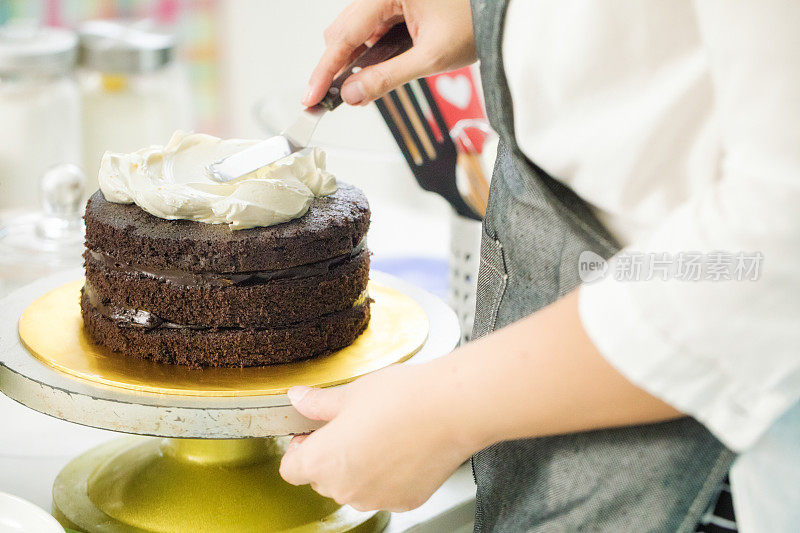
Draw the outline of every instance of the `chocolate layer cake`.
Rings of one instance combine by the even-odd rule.
[[[304,216],[282,224],[232,231],[225,225],[163,219],[150,215],[134,204],[110,203],[99,190],[90,198],[86,211],[86,282],[80,303],[86,329],[93,340],[123,354],[168,363],[195,366],[255,366],[295,361],[328,354],[352,343],[366,328],[371,310],[366,292],[370,259],[365,244],[370,212],[366,199],[359,189],[342,183],[334,194],[315,198]]]

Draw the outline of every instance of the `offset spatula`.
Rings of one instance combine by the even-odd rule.
[[[207,169],[212,178],[220,182],[226,182],[248,174],[301,150],[308,145],[320,119],[328,112],[333,110],[342,103],[341,89],[345,81],[353,74],[364,68],[392,58],[409,49],[413,44],[405,24],[401,23],[394,26],[372,46],[367,49],[334,79],[326,95],[320,103],[303,111],[296,121],[279,135],[256,144],[249,148],[210,164]]]

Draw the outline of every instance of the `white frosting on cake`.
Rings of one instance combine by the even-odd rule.
[[[286,222],[304,215],[314,197],[331,194],[338,189],[334,176],[325,170],[325,153],[317,148],[308,148],[250,174],[225,183],[216,182],[208,175],[206,168],[210,163],[245,149],[258,141],[231,139],[225,140],[209,135],[176,131],[166,146],[151,146],[129,154],[105,152],[99,173],[100,188],[108,201],[118,203],[134,203],[152,215],[166,219],[184,219],[215,224],[228,224],[231,229],[244,229]]]

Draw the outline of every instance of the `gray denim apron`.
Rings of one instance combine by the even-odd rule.
[[[477,485],[476,531],[659,531],[693,531],[730,467],[733,455],[696,420],[686,418],[671,422],[561,436],[502,442],[481,451],[472,459]],[[521,319],[578,287],[578,255],[586,249],[608,258],[619,248],[580,198],[545,173],[523,155],[515,141],[511,100],[503,69],[501,47],[507,0],[472,0],[472,11],[488,114],[501,140],[491,186],[487,216],[484,222],[474,338]],[[531,402],[536,401],[535,391],[531,391]]]

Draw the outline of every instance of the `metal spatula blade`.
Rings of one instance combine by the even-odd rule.
[[[328,111],[332,111],[342,103],[341,89],[347,78],[363,68],[388,60],[408,50],[414,44],[405,24],[401,23],[394,26],[372,46],[368,48],[339,75],[333,81],[325,97],[319,104],[303,111],[295,122],[281,134],[254,145],[242,151],[224,158],[209,165],[206,170],[215,181],[226,182],[254,172],[296,152],[305,148],[309,143],[319,121]]]
[[[327,113],[327,109],[318,105],[303,111],[293,125],[279,135],[258,143],[242,151],[208,165],[207,170],[214,180],[220,182],[227,182],[256,171],[305,148],[309,143],[320,119]]]

